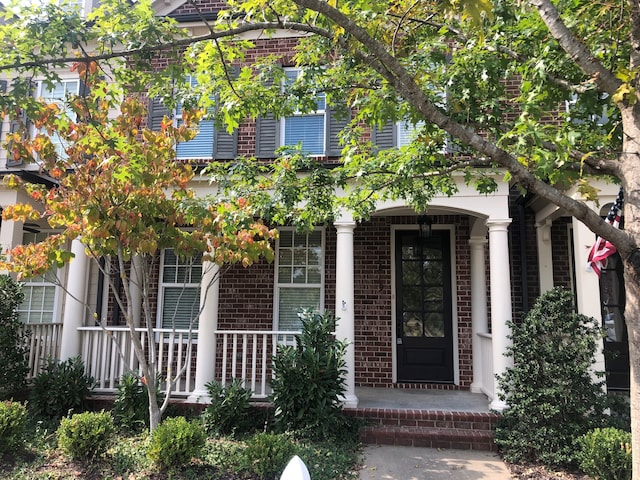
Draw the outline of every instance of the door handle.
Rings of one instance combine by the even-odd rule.
[[[402,345],[403,343],[403,339],[400,337],[399,336],[396,340],[396,344],[398,345]]]

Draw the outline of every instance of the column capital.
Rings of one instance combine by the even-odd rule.
[[[353,220],[349,220],[346,219],[342,220],[338,220],[333,223],[334,227],[338,233],[344,232],[348,233],[353,231],[357,225],[355,221]]]
[[[490,232],[493,231],[507,230],[508,226],[511,224],[512,220],[511,218],[499,219],[490,218],[485,221],[486,226],[488,227]]]
[[[468,243],[472,246],[484,246],[488,243],[488,239],[484,236],[473,236],[469,237]]]

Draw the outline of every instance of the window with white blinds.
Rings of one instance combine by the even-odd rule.
[[[43,81],[39,83],[39,96],[47,102],[57,104],[59,107],[70,119],[75,120],[75,115],[73,111],[67,107],[66,102],[67,98],[71,95],[78,95],[80,91],[80,82],[77,78],[72,80],[63,80],[50,86],[46,85]],[[62,158],[66,158],[66,151],[67,144],[59,136],[54,135],[51,139],[58,155]]]
[[[420,129],[424,126],[424,121],[420,121],[414,124],[407,121],[401,121],[396,124],[397,132],[397,146],[402,147],[410,144],[416,139]]]
[[[198,127],[198,131],[195,137],[189,141],[178,143],[176,147],[176,155],[178,159],[194,159],[203,158],[210,159],[214,157],[214,137],[215,131],[214,120],[200,120]],[[179,126],[182,122],[182,105],[180,104],[176,109],[175,115],[176,121]],[[194,76],[188,74],[187,83],[192,87],[197,86],[198,82]]]
[[[164,249],[162,256],[160,285],[161,311],[159,317],[159,327],[165,328],[188,329],[190,324],[196,329],[200,306],[200,295],[202,272],[202,266],[201,255],[194,258],[181,258],[171,249]]]
[[[301,324],[298,314],[304,309],[310,309],[322,313],[324,306],[324,231],[319,229],[307,234],[296,232],[292,229],[282,229],[277,244],[276,287],[276,313],[277,323],[275,327],[279,330],[294,331],[300,330]]]
[[[53,281],[56,274],[55,268],[43,276],[34,277],[30,279],[22,284],[22,289],[24,296],[23,302],[18,306],[17,311],[19,319],[25,323],[52,323],[59,320],[56,315],[57,307],[58,288]],[[42,232],[24,232],[23,237],[23,245],[43,241],[50,233]]]
[[[296,114],[282,119],[281,136],[282,134],[281,145],[294,146],[301,144],[304,152],[315,155],[323,155],[325,152],[325,124],[326,102],[324,93],[317,93],[316,98],[317,109],[313,112],[304,114]],[[287,84],[291,84],[297,79],[300,74],[300,70],[296,69],[286,69]]]

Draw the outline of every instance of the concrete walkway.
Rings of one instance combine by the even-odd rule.
[[[360,471],[360,480],[422,480],[437,479],[478,480],[482,479],[493,480],[510,480],[511,477],[507,468],[497,454],[491,452],[462,450],[444,450],[425,448],[378,445],[366,445],[363,452],[364,456],[363,465]]]

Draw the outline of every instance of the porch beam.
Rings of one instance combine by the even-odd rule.
[[[512,319],[512,297],[509,258],[508,228],[512,219],[497,219],[489,218],[486,223],[489,230],[491,312],[492,355],[494,372],[494,386],[495,398],[491,401],[490,406],[493,410],[502,411],[507,407],[507,403],[499,398],[500,390],[496,376],[502,375],[513,362],[505,355],[512,342],[510,338],[511,330],[508,324]]]
[[[344,218],[333,223],[337,233],[336,244],[336,295],[335,314],[338,319],[336,327],[336,339],[348,341],[345,357],[347,370],[346,387],[343,403],[344,407],[355,408],[358,404],[358,399],[355,393],[355,328],[354,299],[354,253],[353,240],[356,223],[352,219]]]

